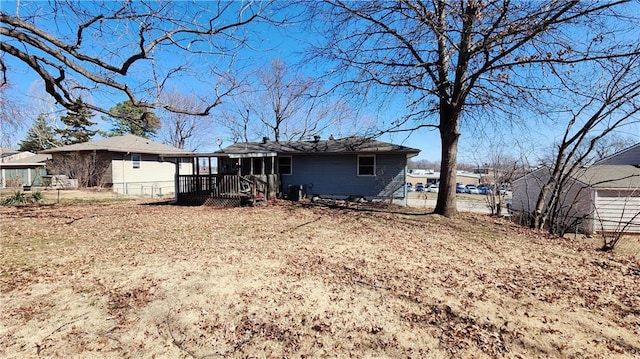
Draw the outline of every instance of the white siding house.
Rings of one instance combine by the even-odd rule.
[[[170,156],[189,154],[189,152],[184,150],[152,141],[148,139],[129,134],[55,148],[40,152],[52,154],[54,161],[57,157],[71,154],[86,155],[93,155],[105,161],[106,170],[102,178],[101,184],[117,193],[133,195],[163,195],[174,193],[175,187],[175,177],[176,167],[189,166],[191,164],[180,164],[176,166],[175,159],[168,160],[164,158],[165,155]]]
[[[617,232],[640,233],[640,144],[639,144],[596,163],[592,166],[585,168],[581,168],[573,174],[560,195],[560,202],[559,211],[581,231],[585,233],[606,232]],[[534,211],[537,199],[542,187],[548,180],[550,176],[550,168],[542,167],[514,181],[512,185],[513,189],[513,195],[511,209],[516,212],[530,213]]]

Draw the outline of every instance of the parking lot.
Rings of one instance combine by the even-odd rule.
[[[490,214],[490,210],[487,204],[487,196],[483,195],[469,194],[457,194],[457,207],[459,211]],[[428,192],[409,192],[408,195],[407,204],[409,207],[422,208],[435,208],[438,193]]]

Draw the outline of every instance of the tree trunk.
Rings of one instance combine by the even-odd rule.
[[[456,195],[457,153],[459,135],[458,126],[459,112],[449,105],[446,105],[441,108],[440,119],[440,125],[439,127],[442,147],[440,179],[439,189],[436,207],[434,213],[450,218],[457,214]]]

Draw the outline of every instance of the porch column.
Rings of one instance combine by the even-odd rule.
[[[179,180],[180,182],[179,171],[179,164],[181,160],[181,158],[175,158],[175,162],[174,181],[174,185],[175,201],[179,203],[180,201],[180,187]]]
[[[213,192],[212,187],[212,169],[211,156],[208,156],[208,192],[211,194]]]

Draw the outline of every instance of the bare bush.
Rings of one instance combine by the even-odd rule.
[[[111,163],[110,159],[103,154],[94,151],[92,152],[80,152],[55,154],[52,160],[48,161],[46,166],[49,173],[56,175],[64,175],[72,179],[77,179],[79,188],[98,187],[102,187],[108,182],[107,171],[110,167]]]

